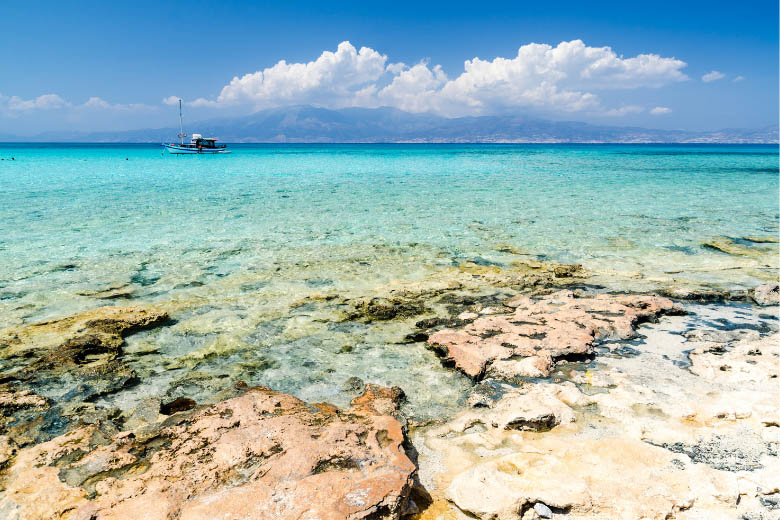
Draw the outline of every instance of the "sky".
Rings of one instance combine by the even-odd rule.
[[[760,127],[778,123],[778,1],[721,2],[717,1],[592,2],[558,0],[549,2],[272,2],[206,1],[172,2],[62,2],[1,0],[0,35],[0,134],[29,135],[49,131],[86,131],[170,127],[178,125],[177,99],[184,99],[186,120],[192,121],[244,115],[270,107],[307,104],[329,108],[390,106],[413,112],[432,112],[446,117],[505,114],[624,126],[696,130]]]

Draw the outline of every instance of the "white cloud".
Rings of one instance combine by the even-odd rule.
[[[17,96],[12,96],[6,100],[6,107],[10,110],[15,111],[38,110],[56,109],[70,106],[70,104],[56,94],[45,94],[29,100],[25,100]]]
[[[252,103],[257,109],[282,104],[293,104],[310,103],[339,107],[351,105],[355,94],[371,83],[376,81],[384,74],[387,57],[367,47],[363,47],[358,51],[348,42],[342,42],[335,52],[325,51],[314,61],[306,63],[288,63],[283,60],[269,68],[239,77],[235,77],[228,85],[223,88],[217,99],[218,104]]]
[[[414,112],[433,111],[445,115],[459,115],[493,113],[508,108],[538,108],[562,112],[589,111],[619,115],[639,111],[641,107],[604,108],[595,90],[654,88],[689,79],[682,71],[686,62],[649,53],[627,58],[618,55],[609,47],[589,47],[578,39],[553,46],[533,43],[520,47],[516,57],[487,60],[476,58],[464,62],[464,71],[451,80],[439,66],[421,62],[411,67],[401,63],[387,64],[387,56],[367,47],[358,50],[349,42],[342,42],[335,52],[325,51],[316,60],[305,63],[288,63],[282,60],[272,67],[233,79],[213,102],[200,98],[189,103],[195,106],[221,107],[247,104],[256,109],[294,104],[311,104],[330,108],[391,106]]]
[[[670,108],[661,106],[657,106],[653,108],[648,112],[652,115],[665,115],[671,113],[672,111]]]
[[[704,75],[700,78],[703,82],[707,83],[712,82],[723,78],[726,76],[721,71],[714,70]]]
[[[609,116],[620,117],[632,114],[640,113],[644,110],[643,107],[635,105],[625,105],[618,108],[611,109],[606,111],[605,115]]]
[[[745,80],[745,77],[741,75],[738,75],[731,81],[735,83],[737,82],[741,82]]]
[[[178,96],[174,96],[172,95],[162,99],[162,103],[164,104],[173,106],[178,105],[179,100],[182,99]]]
[[[157,108],[152,106],[138,103],[128,104],[123,104],[119,103],[115,104],[110,103],[98,97],[92,96],[85,103],[76,106],[77,109],[97,109],[119,111],[131,111],[154,110]]]
[[[27,100],[17,96],[4,96],[0,93],[0,113],[10,116],[37,111],[66,110],[70,113],[87,110],[116,111],[147,111],[156,110],[156,107],[143,104],[112,104],[98,97],[90,97],[86,102],[77,105],[65,100],[57,94],[46,94]]]

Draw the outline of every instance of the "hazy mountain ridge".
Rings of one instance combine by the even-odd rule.
[[[244,117],[215,119],[187,124],[189,131],[219,138],[222,142],[249,143],[257,142],[280,143],[356,142],[375,143],[404,142],[435,143],[546,143],[647,143],[651,142],[702,143],[778,143],[778,125],[772,125],[757,129],[726,129],[710,132],[651,129],[636,127],[602,126],[579,122],[542,120],[513,115],[448,118],[425,113],[421,114],[408,113],[394,108],[349,108],[334,110],[305,106],[295,106],[263,110]],[[175,139],[178,127],[111,132],[47,132],[31,137],[10,138],[4,135],[2,139],[32,142],[158,142]]]

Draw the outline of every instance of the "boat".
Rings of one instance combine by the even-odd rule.
[[[185,143],[183,139],[189,136],[183,132],[182,115],[182,102],[180,98],[179,103],[180,132],[178,135],[181,143],[165,143],[163,145],[168,152],[175,155],[190,154],[226,154],[231,153],[224,144],[217,144],[217,138],[203,137],[201,134],[193,133],[189,143]]]

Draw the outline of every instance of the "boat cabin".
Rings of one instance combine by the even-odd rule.
[[[216,145],[217,138],[205,138],[200,134],[192,134],[191,139],[191,145],[196,147],[200,149],[204,149],[225,148],[227,145]]]

